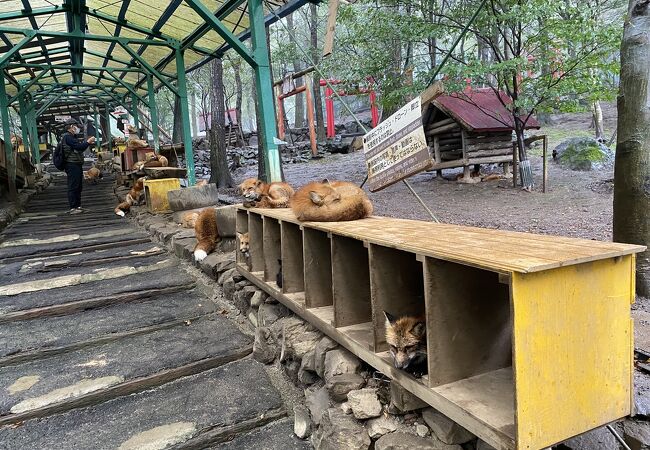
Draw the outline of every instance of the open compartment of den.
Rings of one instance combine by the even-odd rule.
[[[263,220],[261,215],[249,211],[248,216],[248,227],[250,247],[249,251],[250,253],[250,265],[249,270],[254,273],[263,272],[264,270],[264,251],[263,244],[264,240],[263,235]]]
[[[250,270],[248,258],[238,250],[241,248],[239,236],[248,233],[248,212],[238,209],[236,213],[236,229],[237,235],[236,250],[236,260],[238,264],[243,264],[246,268]]]
[[[332,281],[332,267],[330,241],[327,233],[306,227],[303,230],[303,250],[304,272],[305,304],[306,308],[325,308],[330,310],[329,314],[331,315],[333,310]]]
[[[263,220],[263,242],[264,264],[264,280],[270,284],[275,286],[279,277],[281,277],[281,243],[280,224],[278,220],[264,215]]]
[[[303,237],[299,225],[284,221],[280,223],[281,237],[282,272],[282,292],[290,298],[304,306],[304,293],[305,289],[304,272],[303,247]]]
[[[374,244],[369,244],[369,252],[370,281],[372,304],[372,320],[374,327],[374,351],[380,353],[382,357],[392,364],[393,363],[386,340],[386,320],[384,311],[396,318],[407,316],[425,318],[425,306],[422,262],[418,261],[416,254]]]
[[[429,386],[449,400],[460,404],[473,415],[512,439],[515,431],[514,390],[512,363],[512,326],[509,278],[498,273],[451,262],[424,257],[424,282],[426,307]]]
[[[372,319],[368,250],[362,241],[332,234],[331,243],[332,265],[332,284],[334,311],[334,326],[349,337],[370,350],[374,350],[374,333]]]

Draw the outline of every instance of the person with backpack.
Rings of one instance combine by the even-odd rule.
[[[95,137],[90,137],[84,142],[80,142],[76,137],[80,130],[76,120],[70,119],[65,124],[66,132],[62,135],[58,150],[59,158],[55,158],[55,165],[60,169],[59,165],[63,165],[68,181],[68,198],[70,209],[69,214],[77,214],[83,212],[81,205],[81,195],[83,183],[83,172],[82,168],[84,160],[83,152],[91,145],[95,143]],[[56,164],[62,155],[64,164]]]

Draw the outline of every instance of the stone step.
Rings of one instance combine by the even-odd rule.
[[[46,355],[60,353],[119,339],[124,336],[147,333],[158,329],[171,327],[186,320],[191,320],[215,311],[215,305],[195,290],[175,293],[141,301],[136,301],[83,311],[73,314],[61,316],[43,317],[0,324],[0,367],[22,361],[38,359]]]
[[[296,437],[293,431],[293,418],[281,419],[238,436],[231,440],[210,447],[206,450],[242,450],[246,449],[265,450],[308,450],[313,448],[309,440],[302,440]]]
[[[46,256],[94,250],[98,248],[107,248],[113,246],[131,245],[149,240],[149,235],[142,232],[127,230],[121,228],[106,231],[87,232],[83,234],[74,233],[62,235],[57,235],[43,239],[25,240],[7,240],[0,244],[0,261],[11,262],[25,259],[36,256]]]
[[[0,425],[19,422],[35,417],[41,417],[83,405],[96,404],[114,397],[128,394],[156,386],[180,377],[200,372],[244,357],[252,352],[252,338],[243,334],[226,318],[215,313],[192,322],[142,335],[128,336],[120,340],[43,359],[0,368]]]
[[[142,254],[137,256],[133,255],[129,258],[127,253],[123,247],[112,249],[106,249],[105,252],[111,251],[116,254],[115,258],[96,252],[83,253],[76,255],[68,256],[59,256],[51,258],[32,258],[27,261],[9,264],[0,268],[0,293],[8,291],[20,283],[48,280],[50,285],[56,285],[56,278],[74,275],[90,275],[94,273],[102,273],[124,267],[131,267],[145,272],[147,267],[154,268],[160,266],[163,261],[170,260],[170,256],[160,250],[156,253]],[[24,292],[35,290],[39,286],[35,285],[25,287]],[[155,247],[153,244],[149,244],[149,248]],[[126,254],[127,258],[120,256]]]
[[[0,284],[7,283],[28,275],[39,273],[49,276],[54,276],[71,268],[95,266],[109,262],[120,261],[124,262],[166,253],[162,248],[149,242],[130,246],[110,248],[86,252],[78,252],[62,256],[46,257],[41,258],[37,256],[23,261],[11,263],[0,266]]]
[[[49,289],[45,291],[26,292],[19,295],[0,295],[0,322],[4,314],[41,308],[67,305],[82,302],[98,303],[109,302],[112,297],[119,294],[134,293],[156,289],[186,288],[192,286],[195,282],[194,278],[174,265],[152,271],[125,276],[118,279],[90,281],[89,282]]]
[[[196,375],[183,378],[154,389],[124,397],[120,397],[102,404],[81,409],[77,409],[38,420],[30,420],[17,427],[0,427],[0,441],[7,450],[44,449],[107,450],[121,449],[204,448],[215,442],[232,437],[235,433],[250,430],[275,420],[285,414],[280,395],[272,385],[262,365],[252,360],[248,359],[228,364]]]

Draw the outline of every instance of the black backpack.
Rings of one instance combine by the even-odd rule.
[[[62,136],[58,143],[53,153],[52,160],[55,167],[59,170],[65,170],[65,156],[64,152],[63,143],[64,136]]]

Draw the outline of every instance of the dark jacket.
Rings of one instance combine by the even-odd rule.
[[[84,160],[83,152],[89,147],[88,142],[80,142],[71,134],[66,132],[62,137],[63,143],[63,148],[66,162],[69,163],[83,164]]]

